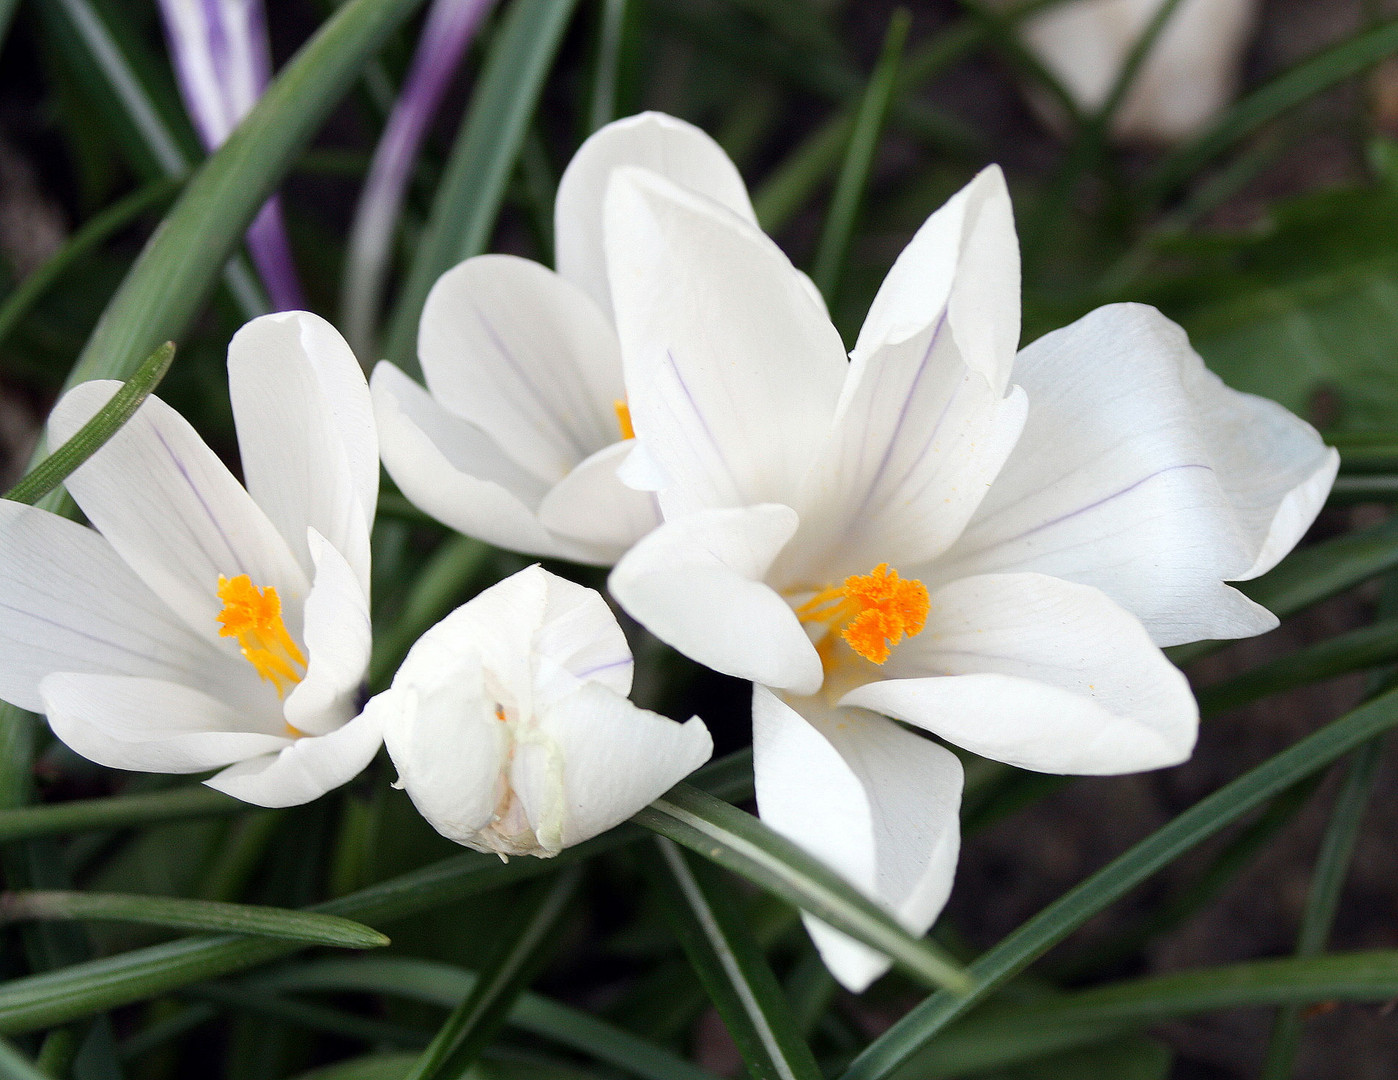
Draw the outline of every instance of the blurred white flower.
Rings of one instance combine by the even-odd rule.
[[[618,562],[609,586],[623,607],[660,638],[713,669],[753,680],[757,798],[762,818],[886,904],[920,935],[946,902],[956,858],[961,767],[949,752],[885,718],[892,716],[990,758],[1045,772],[1112,774],[1182,762],[1194,744],[1198,713],[1186,682],[1157,646],[1204,638],[1244,637],[1274,627],[1276,618],[1224,583],[1263,574],[1297,542],[1324,501],[1339,460],[1310,427],[1270,401],[1232,391],[1205,369],[1180,329],[1149,307],[1108,306],[1019,352],[1019,265],[1010,201],[998,169],[989,168],[926,222],[883,282],[848,363],[839,336],[781,251],[755,228],[718,205],[640,168],[617,173],[606,206],[611,281],[636,433],[646,460],[626,474],[650,477],[667,520]],[[888,965],[884,958],[808,918],[826,961],[844,985],[860,990]]]
[[[621,823],[706,761],[713,751],[709,733],[697,716],[682,724],[637,707],[627,699],[632,679],[632,656],[617,621],[599,594],[533,566],[484,591],[425,633],[403,661],[390,689],[372,699],[365,712],[382,726],[388,751],[415,806],[439,833],[460,844],[486,853],[548,857]]]
[[[1121,138],[1173,141],[1195,133],[1231,100],[1236,88],[1242,55],[1258,7],[1257,0],[1181,0],[1153,45],[1113,118],[1112,131]],[[1028,18],[1022,29],[1024,40],[1080,107],[1093,111],[1104,103],[1128,57],[1166,0],[1070,0]],[[999,0],[1000,6],[1013,6],[1014,0]]]
[[[0,699],[46,714],[56,735],[83,757],[119,769],[180,774],[223,769],[205,783],[251,803],[278,807],[310,801],[361,772],[382,741],[373,723],[357,715],[369,653],[369,535],[378,496],[377,443],[368,389],[355,357],[329,323],[302,311],[258,318],[239,331],[229,346],[229,377],[246,490],[176,411],[152,396],[111,440],[68,478],[67,488],[97,531],[34,507],[0,501]],[[49,421],[49,439],[61,444],[102,407],[121,384],[99,380],[78,385],[57,404]]]
[[[385,467],[404,494],[420,509],[459,531],[516,551],[608,566],[660,520],[652,496],[625,487],[616,477],[617,464],[629,453],[631,432],[603,252],[602,201],[609,176],[619,166],[642,165],[719,202],[751,223],[756,221],[738,170],[711,138],[688,123],[649,112],[609,124],[584,142],[560,180],[555,210],[558,271],[510,255],[487,255],[467,260],[442,276],[427,299],[420,324],[419,352],[428,392],[387,361],[378,365],[371,379]]]

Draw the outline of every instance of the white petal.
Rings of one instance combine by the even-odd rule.
[[[0,651],[0,698],[31,711],[42,711],[38,682],[53,671],[138,676],[203,685],[218,698],[246,700],[257,696],[257,681],[250,664],[221,652],[193,632],[126,566],[107,541],[94,531],[36,507],[0,500]]]
[[[541,848],[549,854],[591,838],[621,823],[708,760],[712,753],[712,742],[704,724],[696,716],[682,724],[637,707],[615,691],[598,683],[587,683],[545,709],[536,718],[536,729],[518,743],[511,772],[512,785],[522,802]]]
[[[1096,589],[1036,574],[1006,574],[963,579],[933,591],[926,629],[895,648],[881,679],[852,691],[840,702],[880,711],[917,725],[978,754],[1036,771],[1098,775],[1131,772],[1177,764],[1190,756],[1197,733],[1198,710],[1184,676],[1154,646],[1141,624]]]
[[[825,709],[804,698],[801,714],[760,685],[753,690],[754,765],[759,813],[766,824],[825,862],[863,892],[887,906],[916,937],[924,934],[943,908],[950,892],[959,849],[959,821],[962,769],[955,755],[883,718],[853,709]],[[802,916],[830,971],[849,989],[859,993],[890,966],[885,957],[808,916]]]
[[[1253,635],[1276,625],[1273,616],[1222,583],[1258,572],[1296,542],[1322,503],[1338,460],[1309,426],[1273,403],[1228,389],[1204,367],[1179,328],[1149,307],[1113,304],[1024,349],[1016,363],[1015,380],[1029,393],[1029,415],[1019,444],[964,534],[946,556],[945,573],[958,576],[1007,570],[1033,570],[1093,585],[1141,618],[1160,645]]]
[[[499,701],[524,716],[548,703],[547,693],[537,702],[539,662],[552,666],[546,689],[553,690],[561,677],[568,694],[582,681],[597,681],[623,695],[629,691],[632,669],[629,647],[614,614],[598,593],[533,565],[488,588],[433,626],[414,644],[395,678],[395,685],[432,684],[435,671],[459,667],[465,655],[491,673],[491,690]]]
[[[761,580],[796,530],[799,518],[789,507],[764,504],[743,509],[702,511],[664,523],[637,544],[620,561],[609,578],[609,590],[625,610],[660,639],[695,660],[718,671],[776,687],[809,694],[819,688],[823,675],[819,656],[789,604]]]
[[[364,770],[383,743],[379,717],[365,712],[329,734],[299,738],[277,753],[263,755],[231,766],[205,781],[207,785],[246,802],[265,807],[284,807],[306,803],[347,782]]]
[[[737,168],[713,139],[695,126],[661,113],[647,112],[610,123],[590,136],[579,149],[560,178],[555,205],[555,233],[558,273],[584,288],[609,315],[611,308],[603,241],[603,206],[609,178],[615,168],[628,165],[644,167],[715,201],[752,223],[757,223],[746,189]]]
[[[552,575],[533,565],[487,588],[425,632],[410,651],[394,680],[405,685],[434,685],[433,670],[461,666],[463,656],[491,672],[490,688],[497,702],[504,702],[528,715],[533,709],[534,644],[549,607]]]
[[[420,323],[418,347],[426,383],[433,396],[449,411],[475,425],[524,469],[541,478],[555,482],[589,455],[621,438],[614,404],[626,398],[617,336],[608,319],[585,292],[541,265],[510,255],[484,255],[461,263],[440,277],[426,300]]]
[[[1229,580],[1250,580],[1272,569],[1301,540],[1326,501],[1339,467],[1339,452],[1325,445],[1315,430],[1280,404],[1264,397],[1234,391],[1206,368],[1191,350],[1182,359],[1182,381],[1217,478],[1252,560],[1249,566]]]
[[[373,521],[379,477],[377,436],[368,388],[359,364],[346,343],[328,322],[307,312],[285,312],[254,319],[239,330],[230,343],[228,358],[229,385],[245,485],[295,552],[309,577],[314,565],[306,543],[307,527],[314,528],[349,559],[367,592],[369,581],[368,531]]]
[[[633,663],[628,642],[613,612],[599,592],[550,573],[536,566],[513,575],[507,582],[532,578],[543,586],[544,605],[529,647],[536,661],[543,660],[567,673],[574,682],[595,682],[624,697],[630,692],[633,673]],[[553,699],[539,684],[540,672],[535,668],[535,709],[546,708]],[[497,591],[492,598],[511,604],[515,603],[508,592]]]
[[[419,509],[460,532],[520,552],[604,563],[610,560],[550,534],[537,520],[537,508],[548,486],[517,467],[482,432],[446,411],[423,389],[392,365],[382,361],[373,372],[372,387],[384,467],[406,497]]]
[[[831,420],[848,367],[840,339],[782,252],[756,228],[717,205],[644,170],[629,168],[614,173],[607,201],[607,237],[612,287],[634,428],[675,485],[661,496],[667,517],[687,509],[792,501]]]
[[[618,469],[632,454],[634,440],[615,443],[597,452],[581,463],[548,492],[540,504],[538,514],[540,522],[553,533],[580,541],[598,549],[612,552],[612,562],[661,522],[658,501],[653,493],[635,490],[620,480]]]
[[[439,833],[456,842],[477,847],[477,834],[488,826],[501,796],[500,777],[508,744],[506,725],[497,718],[495,698],[485,687],[480,655],[467,647],[449,653],[430,650],[440,662],[409,668],[407,660],[390,689],[372,699],[365,711],[379,716],[386,746],[398,772],[400,785],[406,790],[417,809]]]
[[[66,486],[86,515],[142,580],[199,635],[216,642],[221,601],[217,598],[218,576],[248,575],[257,587],[275,586],[281,599],[289,631],[299,633],[299,614],[310,583],[284,539],[264,513],[183,418],[161,400],[151,396],[109,442],[65,480]],[[50,441],[64,442],[107,402],[120,384],[106,381],[79,384],[57,403],[49,420]]]
[[[1009,196],[999,166],[988,167],[925,222],[894,264],[872,304],[852,354],[856,359],[870,356],[878,347],[900,343],[928,328],[947,311],[952,331],[966,364],[1002,393],[1007,385],[1020,333],[1020,282],[1019,251]]]
[[[934,559],[951,545],[981,502],[1019,436],[1026,412],[1025,394],[1015,387],[1006,398],[962,363],[946,319],[899,344],[886,346],[854,361],[836,426],[812,476],[813,488],[801,517],[825,542],[803,543],[803,554],[824,572],[817,585],[854,573],[865,573],[883,561],[904,568]],[[810,568],[794,577],[810,578]]]
[[[200,691],[158,679],[100,675],[58,673],[47,676],[40,685],[43,708],[56,735],[76,753],[107,767],[148,772],[179,773],[199,772],[279,749],[290,741],[283,733],[255,729],[249,717]]]
[[[359,695],[371,654],[372,640],[368,601],[355,573],[343,556],[321,535],[311,528],[307,542],[317,571],[304,611],[304,638],[307,667],[304,678],[285,699],[286,722],[307,735],[322,735],[341,727],[358,712]]]

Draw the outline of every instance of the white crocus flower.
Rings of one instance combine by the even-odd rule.
[[[743,181],[732,163],[708,135],[681,121],[654,112],[614,122],[587,139],[561,178],[555,210],[558,271],[509,255],[485,255],[465,261],[439,278],[425,303],[417,343],[427,391],[390,363],[379,363],[371,380],[386,470],[406,496],[422,510],[458,531],[516,551],[608,566],[660,520],[653,497],[622,485],[615,470],[631,449],[631,433],[603,249],[602,202],[609,176],[619,166],[644,166],[718,202],[751,223],[756,221]]]
[[[389,690],[375,697],[365,709],[382,726],[388,751],[415,806],[437,831],[455,842],[486,853],[548,857],[621,823],[706,761],[713,751],[709,733],[697,716],[682,724],[637,707],[627,699],[632,680],[632,656],[616,619],[599,594],[533,566],[482,592],[424,634],[408,653]]]
[[[613,181],[606,212],[612,281],[636,432],[646,460],[626,465],[627,478],[656,487],[667,520],[619,561],[609,585],[622,605],[656,635],[707,666],[754,681],[756,795],[763,820],[835,867],[922,933],[945,904],[957,855],[960,766],[948,751],[885,718],[894,717],[985,756],[1040,771],[1107,775],[1180,763],[1195,743],[1197,711],[1186,682],[1157,646],[1261,633],[1277,620],[1223,582],[1261,575],[1298,541],[1324,500],[1338,463],[1313,430],[1272,402],[1232,391],[1205,369],[1180,329],[1146,306],[1106,307],[1019,352],[1019,260],[1010,204],[999,170],[988,169],[928,220],[888,274],[847,363],[839,336],[780,250],[749,223],[653,174],[629,169]],[[888,965],[884,958],[808,919],[829,966],[845,985],[859,990]]]
[[[152,396],[113,438],[68,478],[66,486],[96,531],[37,508],[0,501],[0,699],[46,714],[57,737],[82,756],[112,768],[171,773],[218,771],[206,784],[264,807],[311,801],[361,771],[382,742],[378,729],[358,713],[369,654],[369,530],[375,513],[378,479],[376,435],[368,389],[354,356],[331,326],[312,314],[292,312],[258,318],[240,330],[229,347],[229,379],[246,490],[176,411]],[[49,421],[49,441],[61,444],[105,404],[120,384],[98,380],[78,385],[57,404]]]
[[[1193,134],[1219,112],[1235,93],[1243,50],[1256,15],[1257,0],[1181,0],[1151,48],[1113,119],[1113,133],[1122,138],[1173,141]],[[1094,111],[1105,102],[1131,53],[1161,9],[1166,0],[1072,0],[1030,17],[1022,29],[1025,41],[1081,108]],[[1000,0],[1001,6],[1010,6],[1015,0]]]

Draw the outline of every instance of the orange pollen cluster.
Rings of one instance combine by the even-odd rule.
[[[898,572],[884,563],[875,567],[869,574],[849,576],[840,586],[823,589],[794,610],[802,622],[826,623],[832,632],[838,627],[840,637],[860,656],[876,664],[885,663],[894,647],[906,637],[915,636],[924,629],[930,606],[928,590],[920,580],[900,578]],[[828,635],[817,644],[823,660],[827,659]]]
[[[288,632],[282,619],[280,599],[275,588],[270,586],[260,589],[253,585],[248,575],[244,574],[231,579],[219,575],[217,595],[224,605],[218,616],[220,637],[236,637],[243,653],[262,679],[272,682],[281,698],[288,686],[301,682],[306,666],[305,657]]]
[[[636,438],[628,403],[625,399],[614,399],[613,406],[622,440],[628,440]]]

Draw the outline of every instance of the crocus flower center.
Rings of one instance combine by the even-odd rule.
[[[628,403],[625,399],[614,399],[613,404],[622,440],[630,440],[636,438]]]
[[[262,679],[272,683],[282,698],[287,687],[301,682],[307,665],[304,655],[286,629],[281,612],[281,601],[274,586],[258,589],[245,574],[230,579],[219,575],[217,595],[224,605],[218,616],[220,636],[237,638],[243,654]]]
[[[928,589],[919,579],[904,579],[884,562],[865,575],[851,575],[841,584],[820,591],[794,609],[802,623],[824,624],[828,630],[815,644],[827,671],[831,668],[836,634],[858,655],[876,664],[883,664],[897,645],[906,637],[915,636],[923,630],[930,608]]]

